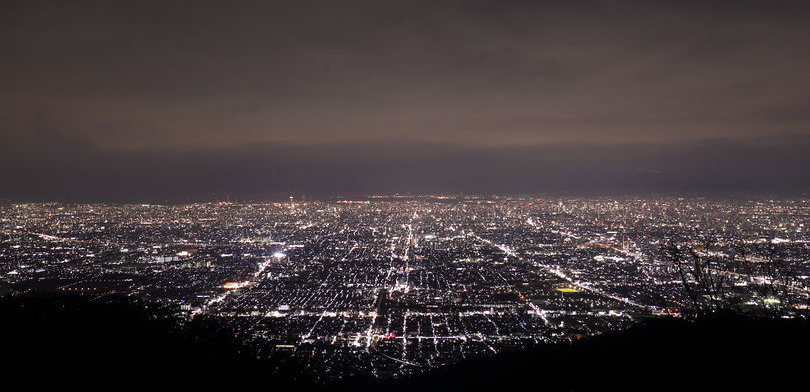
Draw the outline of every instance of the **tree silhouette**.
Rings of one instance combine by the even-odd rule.
[[[671,242],[664,246],[664,254],[675,266],[687,297],[692,305],[692,311],[699,316],[733,310],[733,305],[729,299],[729,295],[731,291],[731,282],[727,271],[721,257],[715,256],[710,250],[713,244],[712,238],[708,238],[703,241],[702,246],[696,247],[681,245]]]

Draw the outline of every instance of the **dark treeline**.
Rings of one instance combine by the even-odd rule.
[[[717,316],[694,319],[649,319],[628,330],[524,351],[471,360],[446,368],[433,370],[419,375],[390,380],[351,379],[338,382],[318,383],[285,361],[257,359],[251,349],[241,346],[231,330],[214,318],[199,318],[189,323],[180,323],[171,310],[129,298],[107,297],[97,300],[73,296],[28,294],[3,297],[0,301],[0,334],[3,338],[3,373],[37,385],[113,390],[128,387],[172,387],[280,390],[422,391],[507,390],[566,391],[575,390],[771,390],[788,387],[802,378],[807,366],[806,356],[810,349],[810,325],[806,320],[736,316]]]

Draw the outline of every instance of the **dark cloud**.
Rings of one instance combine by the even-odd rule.
[[[3,197],[61,197],[64,188],[77,197],[126,199],[199,198],[221,191],[256,198],[272,190],[317,192],[467,190],[517,192],[550,189],[612,190],[659,189],[798,189],[808,184],[802,171],[789,164],[802,164],[810,128],[810,49],[810,2],[628,1],[582,2],[482,1],[364,1],[182,2],[69,2],[5,1],[0,6],[0,128],[5,144]]]

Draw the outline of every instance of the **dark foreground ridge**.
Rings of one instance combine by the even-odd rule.
[[[540,391],[619,390],[775,390],[788,387],[805,377],[810,349],[810,324],[805,320],[768,319],[728,316],[689,321],[677,319],[650,319],[626,331],[525,351],[472,360],[453,366],[410,377],[389,380],[355,379],[324,383],[316,381],[289,364],[257,359],[250,349],[241,347],[232,333],[214,319],[196,319],[190,323],[179,323],[171,310],[128,298],[110,296],[94,300],[78,296],[30,295],[4,296],[0,301],[0,331],[3,341],[4,373],[16,376],[26,375],[33,383],[113,390],[127,386],[200,386],[237,389],[259,386],[263,390],[313,390],[392,391],[535,390]]]

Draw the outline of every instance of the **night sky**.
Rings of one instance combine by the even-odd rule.
[[[810,187],[810,1],[637,1],[574,2],[486,1],[264,1],[260,2],[144,1],[1,1],[0,6],[0,200],[180,202],[224,199],[272,200],[305,194],[314,197],[392,192],[552,193],[601,195],[629,193],[770,194],[800,195]]]

